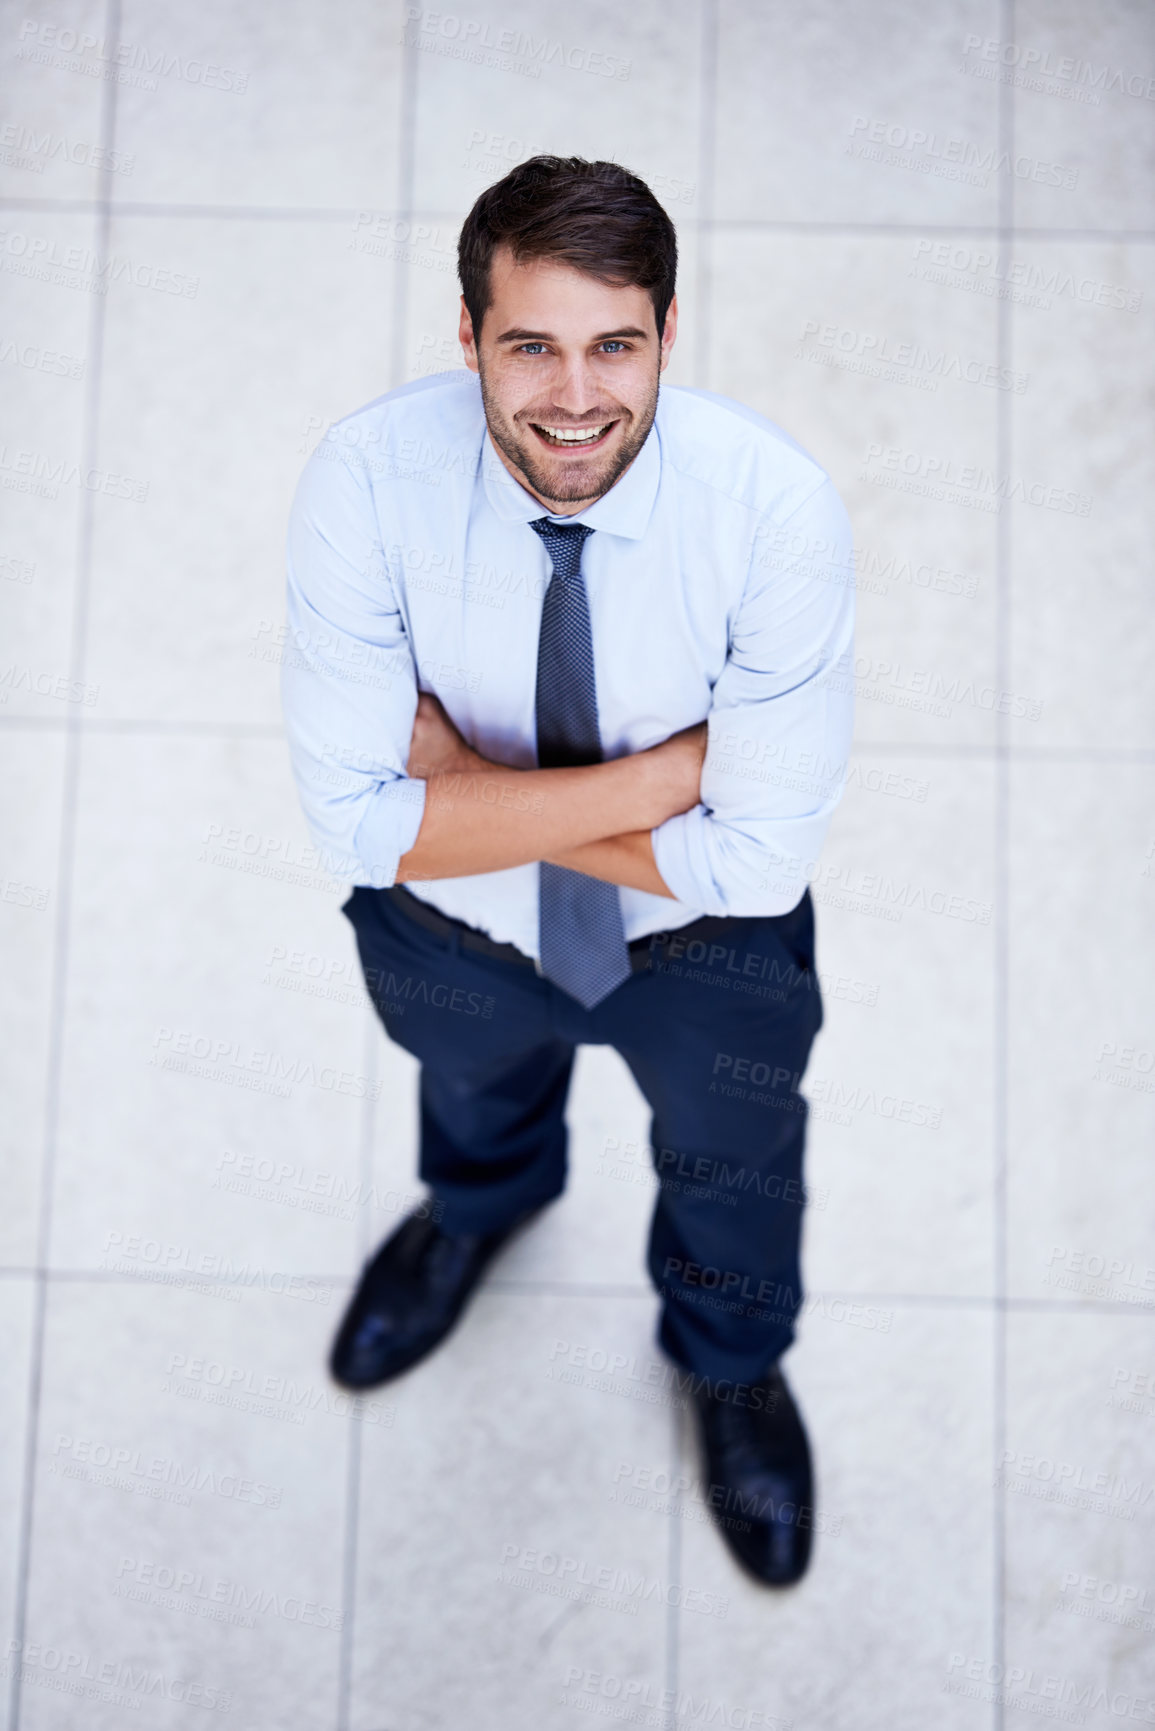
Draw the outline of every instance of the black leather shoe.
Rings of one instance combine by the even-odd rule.
[[[522,1215],[507,1228],[487,1234],[447,1234],[431,1218],[416,1213],[408,1216],[367,1265],[342,1322],[330,1356],[330,1371],[336,1381],[348,1388],[361,1391],[400,1375],[431,1352],[451,1332],[489,1260],[534,1210]]]
[[[759,1384],[730,1386],[746,1396],[743,1404],[713,1395],[705,1386],[696,1397],[708,1477],[706,1498],[733,1554],[750,1574],[764,1584],[784,1587],[800,1580],[809,1562],[814,1515],[811,1455],[804,1424],[781,1373],[775,1366]]]

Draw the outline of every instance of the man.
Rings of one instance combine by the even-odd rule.
[[[446,1337],[496,1250],[565,1186],[564,1104],[576,1045],[605,1042],[620,1051],[651,1107],[659,1188],[649,1247],[649,1270],[663,1300],[659,1342],[694,1391],[713,1503],[732,1550],[759,1581],[797,1581],[807,1564],[814,1498],[806,1433],[778,1365],[798,1309],[804,1103],[797,1090],[820,1019],[808,877],[843,781],[851,719],[844,668],[853,625],[846,517],[824,471],[776,427],[728,399],[658,387],[677,332],[675,231],[645,183],[613,163],[536,157],[480,196],[459,237],[465,368],[392,391],[331,429],[304,471],[290,526],[285,706],[295,772],[309,823],[334,872],[357,884],[347,904],[371,996],[390,1035],[421,1061],[421,1173],[432,1193],[369,1262],[333,1347],[333,1376],[363,1390],[407,1370]]]

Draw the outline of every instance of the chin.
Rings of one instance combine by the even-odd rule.
[[[522,453],[523,470],[531,479],[536,475],[540,481],[539,491],[550,489],[549,496],[569,503],[580,498],[595,497],[610,486],[618,473],[619,451],[599,451],[597,463],[543,459],[540,450]]]
[[[542,484],[537,489],[544,497],[560,503],[570,504],[595,500],[608,490],[614,476],[611,469],[594,474],[583,472],[578,474],[568,473],[542,478]]]

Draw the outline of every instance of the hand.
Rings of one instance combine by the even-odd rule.
[[[700,781],[708,740],[708,726],[702,722],[677,733],[642,755],[650,760],[650,767],[656,778],[655,794],[665,811],[660,820],[689,811],[700,802]]]
[[[439,700],[432,693],[419,693],[407,764],[407,774],[412,778],[429,779],[438,773],[457,774],[472,772],[484,766],[484,759],[469,746],[450,720]]]

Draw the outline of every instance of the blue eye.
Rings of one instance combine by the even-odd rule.
[[[618,352],[624,350],[626,347],[625,343],[618,340],[610,340],[602,345],[605,352]]]
[[[521,346],[520,352],[524,353],[535,352],[544,352],[544,344],[540,343],[529,343]]]

